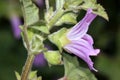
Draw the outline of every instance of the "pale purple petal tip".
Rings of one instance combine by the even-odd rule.
[[[94,42],[92,38],[89,34],[86,34],[81,38],[89,42],[90,45],[93,45]]]
[[[84,42],[86,42],[88,47],[90,48],[91,46],[91,51],[89,55],[92,56],[97,56],[99,54],[100,50],[101,49],[95,49],[93,48],[93,44],[94,42],[92,38],[89,34],[85,34],[82,38]]]
[[[80,21],[68,32],[67,37],[71,40],[73,40],[83,37],[84,34],[85,36],[86,32],[87,34],[88,28],[90,24],[95,18],[97,15],[92,13],[92,9],[88,9],[86,14],[84,18]]]
[[[21,24],[20,18],[18,16],[14,15],[11,17],[10,23],[11,22],[13,33],[15,38],[19,39],[20,37],[20,35],[21,31],[19,27]]]
[[[100,49],[95,49],[95,52],[93,53],[96,53],[95,56],[99,54],[100,53]]]

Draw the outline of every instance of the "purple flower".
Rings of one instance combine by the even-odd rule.
[[[40,67],[41,65],[41,67],[46,65],[47,63],[46,59],[45,58],[43,53],[40,53],[36,55],[34,61],[33,62],[33,66],[38,67]],[[48,45],[45,45],[45,47],[49,50],[52,48]]]
[[[40,8],[44,6],[44,0],[35,0],[36,3]]]
[[[37,55],[36,54],[33,64],[35,67],[45,66],[46,65],[46,61],[43,54],[41,53]]]
[[[16,15],[12,15],[14,16],[11,16],[10,20],[12,27],[13,33],[15,38],[19,39],[20,37],[20,33],[21,31],[19,27],[21,24],[20,18]]]
[[[91,70],[93,70],[98,71],[93,67],[93,63],[91,59],[90,60],[90,56],[95,56],[101,51],[98,49],[94,49],[93,46],[93,40],[91,36],[87,34],[88,28],[91,22],[95,19],[96,15],[92,13],[92,9],[88,9],[86,14],[84,18],[71,29],[70,30],[67,34],[67,38],[70,42],[70,43],[64,46],[64,48],[67,52],[72,53],[84,60],[88,65]]]

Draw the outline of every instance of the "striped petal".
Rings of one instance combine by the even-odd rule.
[[[93,38],[88,34],[86,34],[81,38],[89,42],[90,45],[93,45],[94,41],[93,43]]]
[[[77,44],[71,43],[73,44],[69,44],[64,47],[64,49],[70,53],[72,53],[79,57],[86,62],[91,70],[93,70],[98,71],[93,67],[93,63],[91,59],[90,58],[88,52],[89,54],[89,49],[86,48],[86,47],[79,44]]]
[[[78,39],[82,37],[87,33],[88,29],[88,27],[93,20],[94,20],[96,16],[97,15],[92,13],[92,9],[88,9],[86,14],[84,18],[78,23],[69,31],[67,35],[68,39],[73,40],[74,40]]]

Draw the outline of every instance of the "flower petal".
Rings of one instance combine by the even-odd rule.
[[[68,32],[67,37],[71,40],[75,40],[84,36],[88,30],[88,27],[93,20],[94,20],[96,16],[97,15],[92,13],[92,9],[88,9],[86,14],[84,18],[78,23]]]
[[[90,45],[93,45],[94,41],[93,43],[93,38],[88,34],[86,34],[81,38],[89,42]]]
[[[66,46],[65,45],[64,49],[71,53],[72,53],[84,60],[88,65],[91,70],[98,71],[93,67],[93,63],[90,58],[89,55],[86,54],[86,53],[88,50],[83,47],[79,48],[78,46],[73,44],[70,44]],[[82,48],[82,49],[81,50],[81,48]]]
[[[75,55],[80,57],[81,59],[86,60],[86,55],[81,51],[77,48],[72,46],[73,45],[66,45],[64,48],[67,52],[75,54]]]
[[[40,67],[41,65],[41,67],[46,65],[46,61],[43,54],[41,53],[37,55],[36,54],[34,61],[33,62],[33,66],[38,67]]]
[[[10,20],[12,27],[13,33],[15,38],[18,39],[22,36],[20,34],[21,32],[21,31],[19,27],[21,24],[21,22],[19,16],[15,15],[11,16]]]
[[[75,45],[79,48],[81,49],[85,48],[87,52],[85,54],[92,56],[96,56],[100,51],[99,49],[94,49],[93,47],[89,42],[89,41],[82,39],[78,39],[80,40],[75,41],[77,40],[72,41],[72,46],[74,44]]]

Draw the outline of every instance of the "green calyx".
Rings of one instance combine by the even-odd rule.
[[[27,30],[27,33],[29,42],[29,46],[30,54],[34,54],[34,55],[38,54],[44,50],[44,46],[43,41],[44,41],[44,37],[38,34],[31,31],[32,30]],[[22,33],[23,40],[25,48],[28,49],[27,44],[25,42],[24,36],[23,35],[25,34]]]
[[[64,28],[62,28],[62,29],[48,36],[48,39],[53,43],[59,48],[60,52],[62,52],[62,48],[66,45],[70,43],[71,42],[67,39],[66,35],[68,31],[68,29]]]
[[[46,51],[48,52],[44,52],[44,55],[49,64],[56,65],[61,64],[62,60],[61,59],[61,55],[59,51]]]

